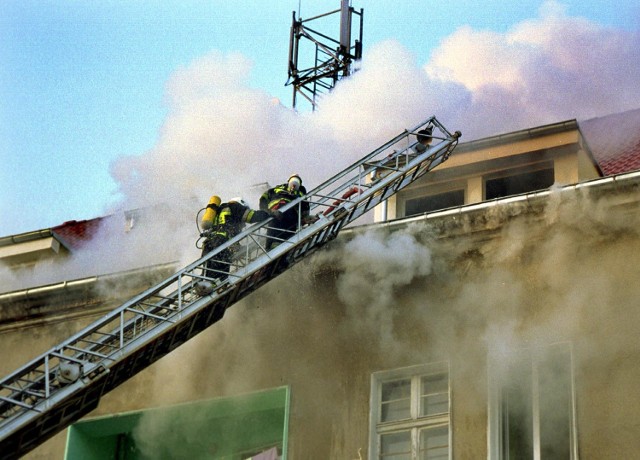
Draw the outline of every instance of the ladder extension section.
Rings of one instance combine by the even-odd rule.
[[[284,212],[307,201],[310,205],[313,222],[304,224],[299,221],[298,231],[269,250],[265,247],[266,233],[273,219],[252,225],[228,242],[117,308],[108,314],[0,381],[0,458],[16,458],[25,454],[97,407],[101,397],[222,318],[225,310],[337,236],[341,229],[447,159],[457,144],[461,133],[450,133],[434,116],[412,129],[405,131],[297,200],[280,209]],[[208,260],[215,260],[227,247],[234,251],[227,279],[221,282],[203,270]],[[202,281],[208,282],[212,289],[202,292]]]

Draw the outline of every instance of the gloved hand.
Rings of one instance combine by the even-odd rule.
[[[314,223],[319,220],[319,215],[310,215],[303,217],[302,221],[303,225],[309,225]]]
[[[280,211],[276,210],[272,210],[268,212],[275,220],[279,221],[283,219],[283,213]]]

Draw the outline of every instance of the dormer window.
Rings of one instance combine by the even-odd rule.
[[[484,191],[486,200],[520,194],[534,191],[547,189],[553,185],[554,181],[554,168],[552,166],[540,169],[533,171],[523,171],[522,169],[502,171],[485,178],[485,184]]]

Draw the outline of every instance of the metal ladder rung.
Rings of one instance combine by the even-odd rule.
[[[27,409],[34,410],[37,412],[42,412],[42,410],[36,409],[34,406],[26,404],[20,401],[17,401],[13,399],[1,396],[0,395],[0,400],[7,402],[11,404],[14,404]]]
[[[139,310],[136,310],[130,307],[123,310],[153,318],[163,322],[175,323],[175,321],[171,320],[166,317],[164,317],[150,313]]]
[[[34,396],[39,397],[43,397],[46,395],[42,392],[37,392],[30,390],[27,388],[14,387],[9,385],[2,385],[3,388],[10,390],[15,393],[25,393]]]
[[[70,349],[79,353],[84,353],[99,357],[104,359],[108,359],[108,356],[94,351],[88,350],[73,346],[69,345],[67,345],[63,348]]]

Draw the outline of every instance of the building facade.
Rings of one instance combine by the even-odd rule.
[[[640,129],[634,143],[610,152],[610,143],[589,137],[589,132],[602,134],[611,118],[583,123],[569,121],[460,144],[450,159],[376,209],[376,223],[345,229],[335,241],[230,308],[223,319],[108,394],[91,414],[36,448],[26,458],[101,459],[105,458],[320,459],[526,459],[633,458],[640,447],[640,400],[635,389],[640,376],[640,340],[637,335],[640,262]],[[179,267],[174,261],[160,264],[12,290],[0,295],[0,343],[7,352],[0,365],[5,375]],[[92,238],[77,229],[86,223],[67,223],[59,228],[4,238],[0,255],[11,269],[37,272],[42,263],[74,257],[74,242]],[[626,114],[623,120],[638,118],[638,111]]]

